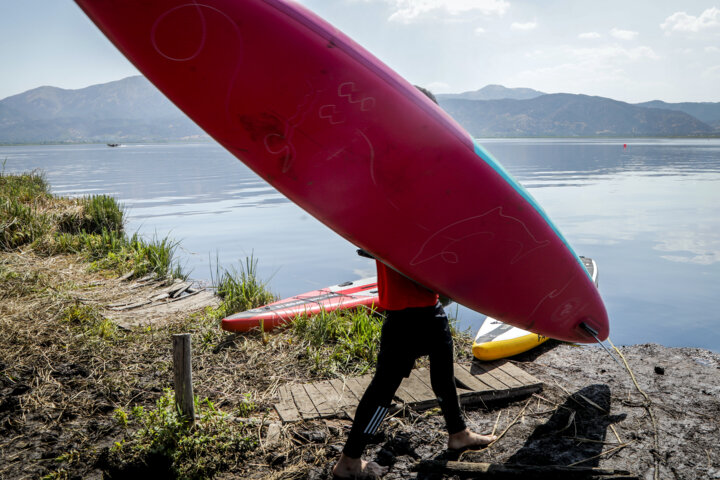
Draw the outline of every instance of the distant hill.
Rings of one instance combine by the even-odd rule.
[[[536,90],[489,85],[474,92],[437,95],[441,106],[475,137],[568,136],[720,136],[720,103],[684,103],[670,104],[658,101],[635,105],[601,97],[565,94],[545,94]],[[210,138],[141,75],[117,81],[76,90],[67,90],[54,87],[41,87],[0,100],[0,143],[100,142],[104,143],[203,140]]]
[[[476,100],[450,99],[440,100],[440,105],[472,135],[476,137],[571,136],[697,136],[720,135],[720,131],[685,112],[673,109],[649,108],[601,97],[569,94],[548,94],[525,100],[504,99],[500,100]]]
[[[673,103],[668,103],[658,100],[649,102],[641,103],[635,105],[651,108],[656,108],[680,111],[687,113],[704,122],[712,126],[717,130],[720,130],[720,102],[695,102]]]
[[[0,143],[62,142],[174,141],[209,137],[165,97],[144,76],[134,76],[122,80],[75,90],[68,90],[55,87],[41,87],[3,99],[0,103]]]
[[[460,99],[471,100],[492,100],[511,99],[522,100],[535,98],[545,94],[542,92],[527,88],[509,88],[499,85],[488,85],[478,90],[465,92],[458,94],[437,94],[436,97],[440,100]]]

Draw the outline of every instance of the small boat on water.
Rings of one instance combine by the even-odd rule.
[[[118,143],[107,143],[107,146],[110,147],[117,147],[121,145]]]

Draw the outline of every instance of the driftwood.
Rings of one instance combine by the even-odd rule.
[[[556,466],[545,466],[510,464],[501,464],[451,461],[429,460],[419,462],[413,467],[413,471],[425,473],[437,473],[467,477],[490,478],[522,478],[545,479],[570,479],[602,477],[604,479],[631,479],[636,480],[640,477],[632,475],[628,471],[613,469],[607,469],[584,467]]]

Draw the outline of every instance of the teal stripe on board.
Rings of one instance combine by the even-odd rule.
[[[577,254],[559,230],[551,220],[542,208],[525,188],[518,182],[511,175],[491,154],[480,145],[477,141],[473,140],[475,153],[486,163],[490,166],[528,202],[539,213],[574,256],[585,272],[590,276],[590,274],[587,270]]]

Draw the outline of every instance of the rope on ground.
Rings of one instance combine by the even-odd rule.
[[[659,454],[659,443],[657,423],[653,412],[651,408],[652,402],[648,395],[641,389],[631,368],[621,351],[613,344],[608,336],[608,341],[612,347],[618,354],[622,360],[638,392],[644,397],[646,402],[642,405],[648,413],[651,419],[653,428],[653,440],[655,452]],[[655,480],[659,479],[659,463],[658,454],[653,454],[655,468],[654,475]]]
[[[480,452],[483,452],[489,449],[503,437],[511,427],[515,425],[524,413],[533,397],[530,397],[527,401],[523,407],[520,411],[515,417],[507,426],[497,437],[494,441],[487,445],[484,449],[478,450],[471,451],[476,454]],[[466,453],[471,452],[469,450],[460,454],[460,459]],[[495,431],[495,427],[493,433],[493,435]],[[498,419],[500,418],[498,415]]]

